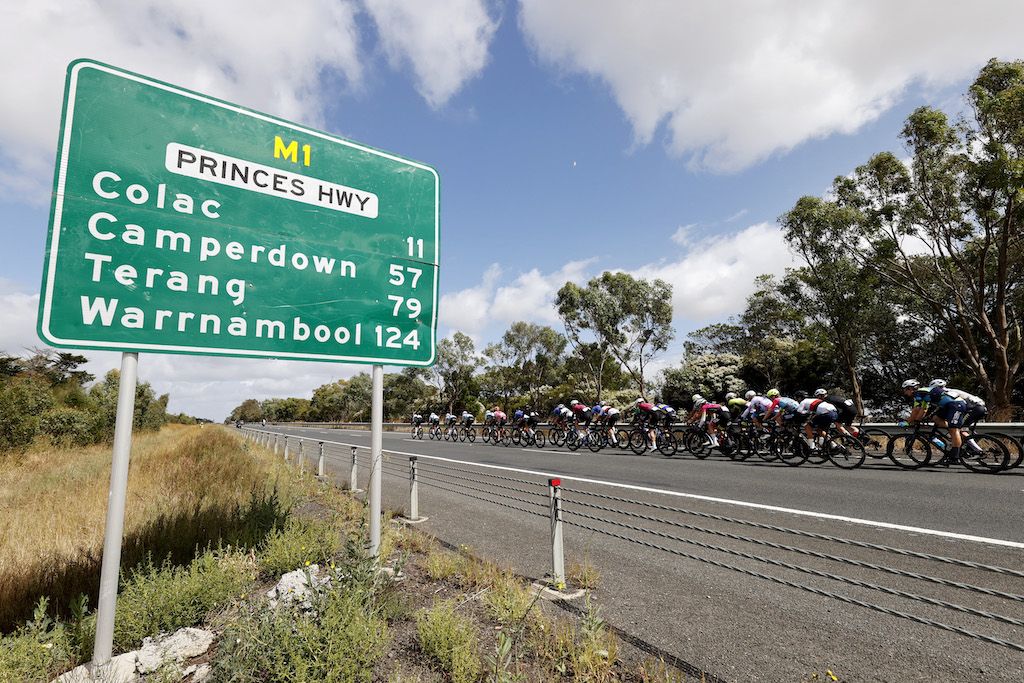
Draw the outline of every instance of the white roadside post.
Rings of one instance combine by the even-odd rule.
[[[410,507],[409,520],[414,522],[420,519],[418,511],[418,480],[417,457],[413,456],[409,458],[410,474]]]
[[[370,554],[373,559],[378,561],[381,537],[382,509],[381,497],[382,473],[383,385],[383,365],[372,365],[371,436],[371,457],[370,474],[368,488],[369,508]]]
[[[101,667],[110,661],[112,653],[115,615],[126,502],[126,496],[137,381],[138,353],[124,352],[122,358],[113,447],[112,466],[105,529],[93,656],[93,666]]]
[[[325,477],[325,445],[323,441],[319,441],[319,452],[318,463],[317,476],[321,478]]]
[[[357,446],[351,446],[351,460],[350,483],[350,491],[353,493],[358,493],[362,491],[358,487],[358,476],[357,453]]]
[[[549,479],[550,511],[552,555],[552,581],[556,590],[561,591],[565,589],[565,580],[561,494],[561,479]]]

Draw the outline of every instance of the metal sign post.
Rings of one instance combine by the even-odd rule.
[[[100,667],[111,660],[122,540],[126,503],[127,486],[137,380],[138,353],[122,353],[113,448],[113,456],[102,559],[99,595],[93,657],[93,664]]]
[[[382,475],[383,389],[383,365],[374,365],[372,369],[371,435],[371,468],[368,489],[369,507],[370,553],[374,559],[379,559],[379,552],[381,540],[382,508],[381,497]]]

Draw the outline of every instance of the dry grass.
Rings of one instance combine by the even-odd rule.
[[[586,555],[581,562],[574,561],[570,563],[566,571],[567,577],[571,585],[588,590],[592,590],[597,588],[601,579],[601,574]]]
[[[269,497],[275,488],[283,498],[290,498],[300,485],[278,460],[261,448],[246,442],[229,429],[212,425],[204,428],[169,425],[156,434],[141,434],[134,439],[129,477],[122,565],[128,568],[152,553],[158,560],[169,555],[175,561],[188,561],[194,557],[195,546],[218,541],[245,543],[255,530],[276,522],[282,506],[290,503]],[[67,450],[47,449],[32,450],[15,459],[0,460],[0,574],[0,628],[5,629],[28,616],[36,597],[49,594],[53,607],[65,608],[78,593],[95,594],[107,503],[111,460],[110,445]]]

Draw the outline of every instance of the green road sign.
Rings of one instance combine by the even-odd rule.
[[[435,352],[438,268],[438,177],[433,168],[193,92],[89,60],[78,60],[68,68],[38,325],[41,339],[59,347],[414,365],[431,365]]]

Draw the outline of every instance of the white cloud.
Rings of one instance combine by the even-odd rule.
[[[359,89],[365,79],[356,18],[362,6],[354,0],[312,0],[288,4],[273,0],[222,0],[204,4],[185,0],[139,0],[131,2],[36,0],[26,3],[0,2],[0,189],[0,196],[43,204],[49,194],[66,66],[75,58],[90,57],[293,120],[323,128],[323,107],[339,93],[325,87],[322,74],[329,71],[344,88]],[[385,0],[365,0],[364,4],[376,22],[384,50],[396,67],[411,67],[420,92],[432,107],[439,107],[487,64],[488,48],[497,25],[480,0],[448,0],[442,3],[396,3]]]
[[[544,274],[538,268],[522,273],[506,284],[499,284],[503,271],[497,263],[493,264],[485,271],[479,284],[443,296],[440,303],[441,327],[462,331],[479,341],[482,333],[493,323],[509,323],[521,320],[553,325],[559,321],[553,302],[558,289],[568,281],[580,282],[586,278],[588,269],[595,259],[568,262],[557,270]]]
[[[839,2],[805,2],[801,0],[752,0],[717,3],[613,0],[597,3],[586,0],[521,0],[520,25],[539,57],[563,70],[590,75],[606,83],[632,125],[638,144],[649,144],[663,124],[672,152],[687,157],[694,167],[733,172],[806,141],[838,133],[852,133],[890,108],[914,82],[937,88],[969,78],[988,57],[1019,57],[1024,3],[1008,0],[980,0],[965,12],[962,2],[927,0]]]
[[[689,246],[694,238],[694,230],[698,227],[699,223],[688,223],[690,224],[680,225],[670,238],[673,242],[680,246]]]
[[[709,234],[702,238],[694,235],[692,244],[680,259],[647,264],[630,272],[634,275],[645,278],[660,278],[673,285],[674,322],[681,334],[686,328],[686,321],[693,323],[713,319],[722,319],[742,310],[746,298],[754,290],[754,277],[765,273],[780,274],[795,263],[778,227],[771,223],[757,223],[731,235]]]
[[[390,63],[395,67],[409,65],[416,77],[418,91],[432,107],[438,108],[483,70],[488,60],[488,49],[499,22],[489,16],[483,0],[449,0],[426,2],[408,2],[404,0],[364,0],[367,9],[374,21]]]

